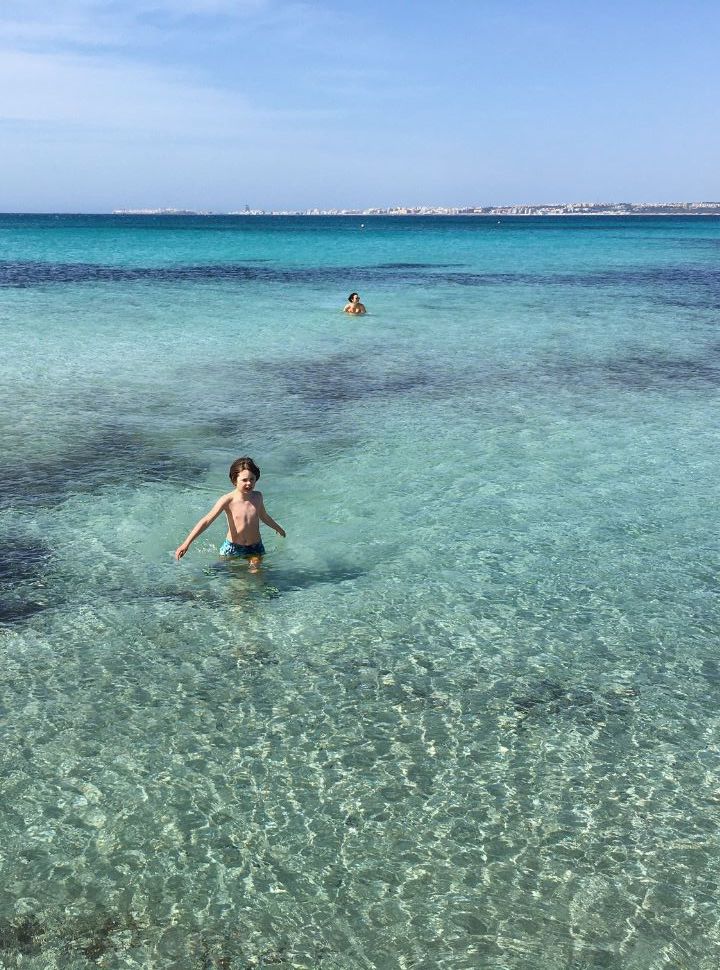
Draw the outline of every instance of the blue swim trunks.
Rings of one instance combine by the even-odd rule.
[[[261,556],[265,554],[265,550],[262,541],[251,545],[243,545],[234,543],[226,538],[219,551],[220,556],[243,558],[254,556]]]

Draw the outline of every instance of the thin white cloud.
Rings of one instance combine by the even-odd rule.
[[[53,49],[86,45],[102,45],[114,42],[116,35],[115,31],[109,30],[107,25],[84,16],[80,10],[60,7],[56,10],[43,9],[42,4],[40,9],[34,9],[24,16],[10,16],[10,11],[6,10],[0,16],[0,34],[4,46],[19,50],[34,49]]]
[[[168,71],[105,59],[0,51],[0,90],[13,92],[12,97],[0,98],[0,117],[7,120],[106,130],[127,130],[139,134],[176,134],[191,131],[198,136],[216,133],[219,126],[234,130],[250,123],[257,124],[263,117],[245,98],[235,94],[191,83],[188,79]]]
[[[82,55],[25,53],[0,50],[0,92],[13,92],[12,96],[0,94],[0,121],[51,126],[60,136],[64,127],[71,131],[124,132],[139,137],[179,137],[197,141],[241,139],[251,131],[266,133],[275,128],[310,124],[333,117],[329,111],[310,110],[296,111],[264,109],[239,92],[204,84],[177,70],[139,64],[113,58]]]
[[[167,20],[176,17],[209,15],[202,27],[211,32],[224,29],[211,15],[226,14],[238,30],[252,29],[254,36],[271,36],[275,55],[294,39],[296,29],[312,33],[313,15],[302,0],[123,0],[118,3],[93,0],[36,0],[26,7],[18,0],[4,0],[0,9],[0,121],[52,126],[60,138],[63,125],[74,131],[129,131],[139,136],[158,134],[225,140],[251,127],[263,132],[281,124],[308,123],[334,117],[325,93],[341,86],[321,83],[319,96],[295,100],[296,107],[303,99],[305,108],[289,111],[286,100],[270,92],[264,105],[262,93],[245,94],[242,72],[216,71],[208,35],[197,43],[197,57],[175,55],[175,64],[168,60]],[[186,24],[174,36],[184,35],[184,43],[193,43],[198,33]]]
[[[301,0],[126,0],[122,3],[94,2],[90,0],[36,0],[31,4],[17,0],[4,0],[0,9],[0,36],[4,45],[21,49],[76,49],[84,46],[123,47],[154,38],[167,40],[167,31],[187,29],[190,21],[194,31],[218,29],[218,18],[224,29],[233,24],[240,27],[258,23],[268,26],[296,24],[310,19],[311,11]]]
[[[124,7],[131,10],[137,15],[144,15],[150,13],[163,12],[172,16],[182,16],[198,14],[213,15],[222,14],[235,17],[240,17],[267,10],[273,5],[271,0],[131,0]]]

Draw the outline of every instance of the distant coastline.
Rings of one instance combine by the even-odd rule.
[[[113,209],[111,214],[121,216],[348,216],[356,217],[391,216],[496,216],[506,217],[523,216],[602,216],[661,215],[720,216],[720,202],[628,203],[582,203],[559,203],[535,205],[447,207],[423,206],[414,207],[396,206],[387,208],[347,209],[264,210],[247,207],[243,210],[226,212],[201,210],[162,208]]]

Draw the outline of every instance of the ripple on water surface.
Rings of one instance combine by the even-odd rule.
[[[82,220],[37,232],[42,259],[26,241],[11,244],[0,270],[4,299],[0,323],[14,362],[5,374],[17,419],[5,429],[0,586],[5,811],[0,816],[0,964],[20,968],[368,968],[716,970],[719,944],[716,829],[720,812],[716,587],[720,558],[706,527],[717,479],[715,310],[717,282],[706,223],[649,223],[495,230],[399,221],[362,234],[301,222],[244,235],[211,222],[123,230]],[[245,451],[259,459],[267,508],[289,533],[286,541],[267,533],[264,569],[218,562],[219,522],[201,536],[180,565],[172,550],[227,486],[228,463]],[[371,291],[370,315],[350,324],[339,311],[350,281]]]

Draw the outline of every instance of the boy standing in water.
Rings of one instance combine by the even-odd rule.
[[[230,467],[229,476],[235,487],[233,491],[221,497],[207,514],[198,522],[175,552],[177,561],[185,555],[193,541],[208,528],[221,512],[225,512],[228,527],[226,539],[220,549],[220,555],[230,558],[247,558],[252,568],[256,568],[265,552],[260,533],[260,521],[271,527],[283,538],[286,534],[280,525],[271,518],[265,509],[262,494],[253,488],[260,475],[260,470],[251,457],[245,456],[235,460]]]

